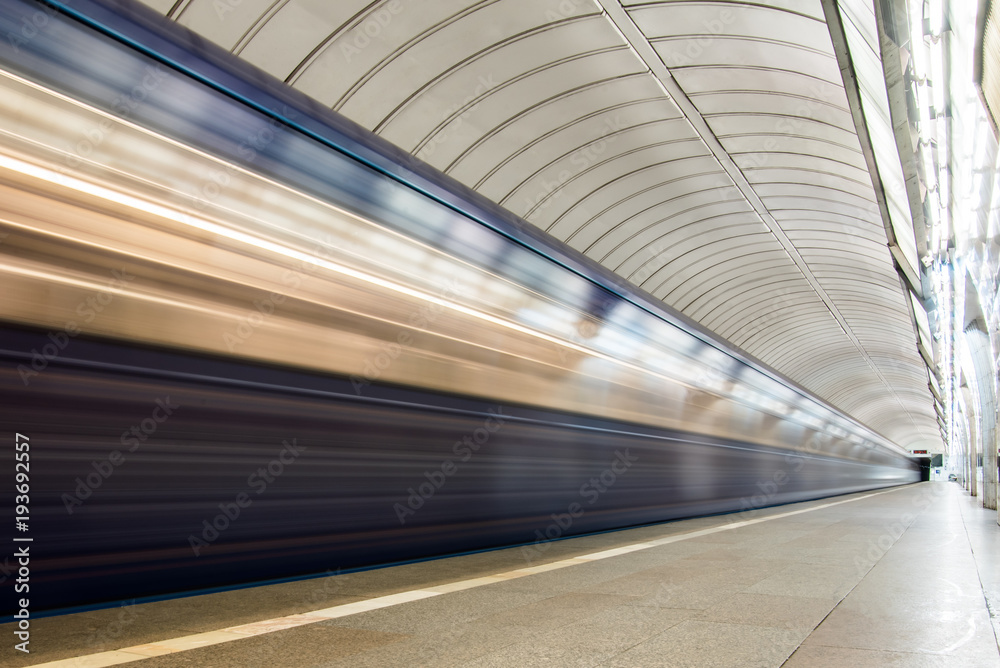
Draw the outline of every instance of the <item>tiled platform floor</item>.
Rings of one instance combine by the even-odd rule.
[[[552,543],[529,563],[520,549],[506,550],[320,579],[40,620],[32,624],[32,655],[19,657],[9,644],[0,649],[0,666],[28,666],[57,660],[61,666],[93,666],[139,655],[110,653],[122,647],[153,654],[194,643],[191,635],[384,597],[412,592],[425,598],[240,639],[122,664],[141,668],[319,666],[359,668],[373,666],[644,666],[836,668],[892,667],[1000,668],[997,638],[1000,609],[1000,531],[994,512],[984,511],[955,483],[937,482],[720,517],[702,518]],[[653,541],[655,545],[596,559],[585,555]],[[518,570],[554,562],[562,567],[526,574]],[[0,637],[12,638],[10,625],[0,627]],[[202,639],[233,638],[225,631]]]

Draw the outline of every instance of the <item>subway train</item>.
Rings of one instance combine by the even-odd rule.
[[[2,556],[2,612],[9,620],[18,599],[27,598],[35,615],[518,545],[526,564],[544,559],[554,539],[698,515],[744,510],[914,482],[919,471],[902,449],[582,255],[371,133],[141,6],[108,0],[43,3],[1,0],[0,44],[0,399],[6,481],[0,488],[9,545],[30,552],[30,575],[19,589],[14,547]]]

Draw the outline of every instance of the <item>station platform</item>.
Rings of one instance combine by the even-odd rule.
[[[679,521],[571,539],[340,575],[333,563],[328,577],[33,620],[30,656],[3,647],[3,665],[85,667],[129,664],[145,668],[295,666],[364,667],[387,666],[623,666],[832,668],[874,666],[964,668],[1000,668],[1000,531],[995,512],[985,511],[955,483],[933,482],[740,513]],[[3,635],[11,639],[12,625],[3,625]]]

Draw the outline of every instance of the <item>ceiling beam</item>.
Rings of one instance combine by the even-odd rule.
[[[722,144],[700,112],[674,78],[647,38],[618,0],[594,0],[602,8],[603,13],[650,72],[668,97],[674,102],[694,130],[706,145],[750,206],[769,230],[863,358],[865,362],[915,426],[916,422],[895,390],[872,359],[833,300],[822,286],[803,257],[765,205],[745,175]],[[860,104],[851,103],[852,114],[860,114]],[[869,163],[869,172],[874,168],[873,159]],[[879,201],[881,210],[884,206],[884,196]]]

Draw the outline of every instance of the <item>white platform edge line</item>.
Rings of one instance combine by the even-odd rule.
[[[845,504],[904,489],[910,485],[903,485],[862,496],[755,519],[751,519],[600,551],[536,566],[388,595],[313,611],[266,620],[88,655],[31,665],[25,668],[102,668],[247,638],[423,599],[444,594],[468,589],[623,555],[672,543]]]

